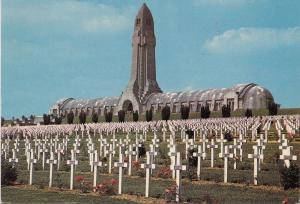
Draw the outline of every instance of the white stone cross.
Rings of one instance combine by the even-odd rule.
[[[140,144],[139,141],[137,138],[136,136],[136,142],[137,143],[133,144],[134,149],[135,147],[136,156],[135,154],[136,158],[135,160],[138,161],[139,157],[139,147],[143,147],[142,146],[141,142]]]
[[[44,145],[43,143],[42,148],[41,150],[40,148],[40,152],[42,152],[42,167],[44,171],[45,165],[45,153],[48,152],[48,148],[47,150],[45,143]]]
[[[234,151],[233,155],[234,161],[234,169],[236,169],[236,166],[237,162],[236,162],[238,158],[237,155],[237,149],[241,149],[242,147],[241,146],[237,144],[237,140],[235,137],[234,142],[234,144],[233,145],[229,145],[229,149],[233,149]],[[241,154],[240,157],[242,156]]]
[[[113,135],[113,139],[109,140],[111,141],[113,146],[113,150],[115,150],[115,148],[117,140],[115,137],[115,132]],[[113,154],[114,157],[115,153],[115,151]]]
[[[286,149],[289,145],[288,144],[288,140],[286,139],[282,139],[282,142],[280,146],[279,147],[280,150]]]
[[[46,162],[48,164],[50,164],[50,169],[49,174],[50,172],[49,179],[49,187],[52,187],[52,183],[53,171],[53,164],[57,164],[57,160],[54,159],[54,153],[52,152],[50,152],[50,159],[47,159]]]
[[[176,144],[175,144],[170,147],[170,151],[168,152],[168,156],[169,156],[171,161],[171,165],[175,165],[176,163],[176,158],[177,154],[176,149]],[[174,170],[172,170],[172,178],[175,179],[176,173],[176,171]]]
[[[150,173],[152,169],[155,169],[155,164],[151,163],[151,157],[149,153],[150,152],[146,152],[146,157],[147,159],[145,164],[141,164],[141,168],[147,169],[146,170],[146,182],[145,193],[145,197],[149,197],[150,185],[150,177],[151,177]]]
[[[294,148],[291,146],[286,147],[288,148],[282,149],[282,155],[280,155],[280,159],[283,160],[284,160],[285,165],[288,169],[290,166],[290,160],[297,160],[297,156],[296,155],[292,155],[291,150]]]
[[[94,171],[93,186],[94,187],[96,187],[97,181],[97,169],[98,165],[100,167],[105,166],[100,160],[99,162],[97,150],[95,150],[94,155],[94,162],[93,160]]]
[[[75,154],[76,154],[72,148],[71,153],[71,160],[67,160],[67,164],[70,165],[71,165],[70,180],[70,190],[73,190],[73,186],[74,174],[74,166],[78,165],[78,160],[75,159]]]
[[[151,159],[151,163],[155,163],[155,156],[157,156],[157,152],[155,150],[155,145],[154,147],[151,143],[150,146],[149,144],[150,148],[149,154]],[[152,175],[152,170],[151,173]]]
[[[18,163],[18,158],[16,156],[16,150],[14,149],[12,149],[12,158],[9,159],[9,162],[13,163],[13,168],[14,168],[16,163]]]
[[[101,134],[99,139],[97,140],[99,143],[99,153],[100,157],[102,157],[103,145],[103,141],[104,143],[103,138],[102,134]]]
[[[259,163],[260,159],[264,158],[262,157],[264,156],[259,153],[259,146],[253,146],[254,152],[254,154],[248,154],[248,158],[253,158],[254,160],[254,185],[257,185],[257,179],[258,175]]]
[[[131,141],[128,137],[128,133],[126,136],[126,139],[124,139],[125,145],[128,146]]]
[[[54,146],[53,139],[51,137],[50,142],[49,144],[48,142],[49,150],[50,152],[54,151],[52,150]]]
[[[125,152],[126,155],[128,155],[128,176],[131,176],[132,170],[132,155],[136,155],[136,151],[133,151],[133,148],[131,144],[128,146],[128,151]]]
[[[33,164],[37,162],[36,158],[35,160],[34,157],[34,150],[32,149],[30,149],[30,174],[29,181],[29,185],[32,185],[33,169]]]
[[[61,144],[58,144],[58,147],[55,152],[57,153],[57,170],[59,170],[60,166],[61,154],[65,153],[64,152],[64,150],[61,146]]]
[[[224,143],[228,141],[225,139],[224,138],[224,134],[221,133],[221,138],[216,140],[218,141],[217,142],[221,143],[220,144],[220,154],[223,154],[224,150]]]
[[[94,153],[98,150],[95,150],[93,142],[90,147],[89,145],[89,151],[88,149],[89,157],[90,170],[92,173],[93,169],[93,165],[94,157],[93,159]]]
[[[127,168],[128,167],[128,163],[124,162],[123,159],[123,155],[121,152],[119,155],[119,162],[115,162],[114,165],[114,166],[119,168],[119,179],[118,194],[122,194],[122,188],[123,172],[123,168]]]
[[[176,172],[176,202],[179,202],[180,200],[181,181],[181,178],[180,173],[182,170],[186,170],[186,165],[182,165],[181,163],[181,159],[180,152],[177,152],[176,160],[176,164],[175,165],[171,165],[170,168],[171,170],[175,170]]]
[[[122,153],[123,155],[123,149],[125,146],[125,144],[123,144],[122,139],[119,139],[119,143],[117,143],[117,147],[119,147],[119,154]]]
[[[57,149],[57,145],[59,141],[58,136],[57,134],[54,140],[54,144],[55,152]]]
[[[25,150],[26,149],[25,151],[27,160],[27,168],[29,171],[30,167],[30,155],[31,147],[31,143],[27,143]]]
[[[228,167],[228,158],[233,158],[233,154],[230,154],[228,148],[228,147],[226,144],[224,147],[225,152],[224,150],[223,155],[221,152],[219,155],[220,158],[224,158],[224,183],[227,183]]]
[[[215,167],[214,166],[214,149],[217,149],[218,147],[218,145],[215,145],[214,139],[211,139],[211,144],[206,146],[208,147],[206,148],[210,148],[211,152],[211,168]]]
[[[108,171],[109,169],[109,174],[111,174],[112,166],[112,158],[115,153],[115,150],[113,150],[113,145],[111,144],[109,144],[109,151],[108,149],[107,154],[109,154],[109,167]]]
[[[236,141],[238,142],[240,147],[241,147],[239,150],[240,157],[240,161],[244,160],[243,159],[243,143],[246,143],[246,139],[245,138],[244,140],[242,135],[240,135],[238,140]]]
[[[198,152],[193,152],[193,156],[196,157],[197,157],[198,161],[197,159],[197,176],[200,181],[201,166],[201,158],[205,158],[206,157],[206,153],[204,152],[202,152],[202,147],[200,144],[198,147]]]
[[[256,142],[257,140],[257,145],[256,145],[258,148],[260,156],[261,155],[263,155],[263,151],[265,148],[264,141],[261,139],[257,139]],[[258,167],[260,171],[261,165],[260,165],[262,161],[263,164],[263,157],[259,160],[259,164]]]

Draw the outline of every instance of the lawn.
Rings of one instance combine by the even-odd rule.
[[[252,147],[254,143],[248,142],[244,145],[243,156],[243,162],[238,161],[236,170],[233,169],[233,161],[229,158],[228,184],[223,184],[223,160],[219,158],[215,158],[215,167],[210,169],[210,150],[207,148],[207,157],[202,163],[201,176],[201,180],[197,181],[195,168],[189,168],[189,171],[182,171],[182,195],[181,199],[185,201],[189,200],[195,203],[200,203],[203,201],[225,203],[280,203],[287,196],[293,204],[300,198],[300,189],[284,191],[281,186],[277,158],[280,153],[277,142],[275,142],[278,138],[272,126],[270,133],[269,142],[266,146],[264,162],[262,163],[261,170],[258,175],[258,186],[253,186],[253,160],[247,158],[247,154],[253,153]],[[33,186],[28,186],[29,177],[29,173],[25,159],[24,150],[24,143],[22,140],[20,147],[18,170],[18,177],[17,181],[20,185],[6,187],[2,187],[2,201],[9,202],[63,202],[90,203],[137,203],[146,202],[160,203],[173,197],[165,194],[165,189],[173,185],[174,182],[169,175],[163,178],[156,175],[165,167],[169,167],[170,161],[168,155],[167,143],[161,142],[158,151],[158,155],[155,160],[156,168],[153,172],[150,184],[150,198],[143,201],[139,199],[144,198],[145,180],[145,171],[142,169],[137,169],[133,168],[133,176],[128,177],[126,169],[123,184],[123,189],[124,195],[120,196],[105,196],[91,193],[91,186],[88,193],[83,194],[79,193],[79,183],[75,182],[74,191],[68,190],[70,177],[70,166],[66,164],[66,160],[69,159],[70,152],[63,156],[60,171],[54,171],[53,178],[53,188],[48,190],[49,169],[49,165],[45,165],[45,170],[42,169],[42,163],[41,159],[35,165],[33,175]],[[91,185],[93,176],[88,161],[87,147],[85,139],[83,139],[80,148],[80,153],[78,156],[79,164],[76,168],[75,175],[83,175],[87,185]],[[118,170],[113,168],[113,174],[109,176],[107,167],[100,167],[97,179],[98,183],[114,178],[118,180]],[[182,152],[183,164],[188,164],[184,154],[185,144],[179,141],[179,133],[177,133],[177,150]],[[290,143],[294,148],[293,153],[300,157],[300,142],[292,142]],[[70,151],[76,135],[71,135],[68,150]],[[145,145],[147,150],[150,142],[153,137],[149,132],[148,137]],[[95,136],[94,142],[97,149],[99,148],[98,135]],[[125,138],[126,134],[120,132],[115,136],[118,138]],[[145,157],[141,157],[138,162],[145,163]],[[162,140],[162,132],[157,132],[158,137]],[[296,162],[300,167],[300,158]],[[299,132],[295,137],[299,139]],[[219,148],[215,154],[216,156],[219,152]],[[113,161],[118,160],[117,155]],[[61,189],[56,188],[60,185]],[[131,135],[132,140],[135,137]],[[109,139],[113,136],[109,135]],[[113,187],[117,190],[117,186]]]

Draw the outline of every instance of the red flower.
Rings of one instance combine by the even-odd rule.
[[[111,185],[116,185],[118,182],[116,179],[111,179]]]
[[[140,162],[136,160],[134,161],[133,162],[133,166],[135,169],[139,169],[140,167]]]
[[[75,176],[75,181],[78,182],[82,182],[84,180],[84,176],[78,175],[79,176]]]
[[[282,202],[282,204],[288,204],[289,200],[289,199],[286,195],[286,198],[285,196]]]

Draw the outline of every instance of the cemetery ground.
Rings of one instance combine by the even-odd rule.
[[[123,190],[122,195],[117,195],[118,184],[110,186],[114,192],[110,195],[96,193],[92,191],[93,174],[90,169],[87,144],[85,135],[82,139],[80,147],[80,152],[77,157],[78,161],[75,172],[74,190],[69,190],[70,182],[70,166],[65,163],[70,157],[70,151],[75,140],[75,133],[69,137],[70,141],[68,145],[68,153],[62,156],[61,167],[59,171],[54,167],[52,188],[48,188],[49,178],[49,164],[45,164],[45,168],[43,171],[41,158],[34,166],[33,177],[33,186],[28,185],[29,175],[27,168],[26,157],[23,153],[19,153],[19,163],[17,164],[18,178],[15,185],[2,187],[2,201],[7,202],[57,202],[100,203],[164,203],[170,200],[174,200],[174,193],[172,189],[174,182],[172,178],[172,174],[168,169],[170,165],[170,161],[168,154],[167,142],[160,142],[157,155],[155,159],[156,168],[153,170],[150,185],[150,198],[145,198],[145,169],[138,168],[133,163],[132,176],[127,176],[128,168],[124,170]],[[280,181],[280,175],[278,169],[278,160],[281,153],[278,149],[277,136],[270,133],[269,141],[266,145],[264,160],[261,166],[261,170],[258,175],[258,186],[253,186],[253,159],[248,159],[247,155],[253,152],[252,146],[256,143],[248,141],[244,146],[243,162],[237,162],[237,169],[233,170],[233,160],[229,158],[228,179],[228,183],[223,183],[224,171],[224,161],[216,155],[215,160],[214,168],[210,168],[210,149],[206,150],[206,159],[202,161],[201,180],[197,180],[196,167],[189,167],[187,171],[182,171],[182,179],[181,200],[195,203],[280,203],[287,197],[291,203],[297,202],[300,196],[300,188],[289,190],[283,190]],[[112,174],[108,174],[108,167],[98,167],[97,184],[107,181],[118,180],[118,168],[113,168]],[[188,166],[188,162],[185,158],[185,143],[176,136],[177,151],[182,152],[182,163]],[[300,153],[300,142],[292,142],[288,144],[294,147],[293,153],[299,157]],[[149,145],[154,135],[149,133],[145,144],[146,151],[149,151]],[[126,139],[126,133],[117,133],[116,138]],[[147,162],[144,155],[139,160],[138,165]],[[24,152],[25,144],[21,140],[20,145],[20,152]],[[118,148],[116,148],[116,155],[113,160],[118,162]],[[158,138],[162,141],[162,131],[157,132]],[[99,143],[94,139],[95,149],[99,149]],[[215,154],[219,155],[220,149],[217,149]],[[300,160],[294,161],[299,166]],[[234,144],[232,142],[227,142],[226,145]],[[131,140],[135,136],[131,133]],[[97,134],[95,138],[100,138]],[[108,139],[112,139],[111,134]],[[300,137],[297,133],[296,138]],[[46,158],[49,158],[48,153]]]

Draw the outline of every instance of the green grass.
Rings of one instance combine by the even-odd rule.
[[[238,162],[236,171],[233,168],[233,161],[230,159],[229,165],[228,178],[229,185],[223,185],[223,159],[217,158],[215,162],[215,168],[210,168],[210,151],[207,149],[207,158],[202,162],[201,179],[203,182],[200,184],[191,183],[186,172],[182,172],[183,182],[183,187],[182,191],[183,199],[209,199],[223,203],[263,203],[280,203],[285,196],[289,197],[292,202],[296,201],[300,195],[300,188],[296,191],[286,191],[280,190],[280,177],[275,157],[279,153],[278,144],[274,142],[278,138],[274,132],[270,132],[269,140],[273,142],[268,143],[265,152],[265,158],[260,171],[258,179],[259,184],[263,188],[255,188],[251,185],[253,182],[253,160],[247,158],[247,154],[253,153],[252,147],[253,143],[248,142],[244,147],[243,156],[244,154],[243,162]],[[41,190],[17,190],[10,187],[4,187],[2,190],[2,201],[16,202],[21,200],[25,202],[56,202],[61,201],[89,203],[95,203],[99,202],[108,203],[117,203],[122,201],[109,197],[100,197],[73,195],[71,196],[66,194],[45,192]],[[164,190],[174,182],[170,179],[160,179],[156,178],[156,174],[162,167],[170,165],[170,162],[167,153],[166,143],[162,142],[156,160],[156,168],[153,172],[153,178],[151,182],[151,197],[165,198]],[[139,176],[138,172],[133,170],[133,177],[125,177],[123,184],[125,194],[134,194],[143,195],[145,186],[145,178]],[[78,157],[79,161],[75,175],[84,175],[86,182],[92,182],[92,175],[88,161],[87,148],[85,139],[83,139],[80,147],[81,151]],[[53,180],[53,186],[55,187],[61,184],[65,190],[69,188],[70,167],[64,163],[69,158],[70,152],[63,158],[60,171],[54,171]],[[42,169],[41,158],[36,165],[33,175],[33,184],[38,188],[44,188],[48,186],[49,171],[49,167],[46,163],[44,172]],[[21,149],[18,155],[19,159],[18,170],[19,174],[18,181],[28,185],[29,175],[25,159],[24,150],[24,143],[21,143]],[[114,175],[107,175],[107,168],[99,168],[101,173],[97,179],[98,183],[107,179],[114,178],[118,179],[118,174],[117,169],[113,169]],[[178,151],[182,152],[182,157],[185,158],[184,151],[185,144],[179,141],[179,133],[175,133],[177,134]],[[294,148],[293,154],[300,155],[300,143],[292,142],[291,144]],[[146,143],[146,149],[154,135],[148,133],[148,137]],[[71,135],[68,149],[70,150],[75,136]],[[99,137],[98,134],[94,140],[95,148],[99,148],[99,143],[95,140]],[[125,138],[126,134],[120,133],[115,136],[118,138]],[[162,132],[157,132],[158,137],[162,140]],[[146,158],[141,158],[139,163],[144,163]],[[300,159],[295,162],[300,166]],[[184,158],[182,163],[187,164],[187,162]],[[75,181],[75,189],[79,188]],[[196,178],[195,171],[192,177]],[[219,152],[219,148],[215,154],[216,156]],[[119,160],[116,155],[115,161]],[[237,187],[236,183],[242,185]],[[299,132],[296,137],[300,137]],[[132,140],[134,135],[130,135]],[[12,196],[14,192],[18,193]],[[108,138],[110,140],[111,134]]]
[[[87,203],[94,204],[98,203],[117,204],[125,203],[128,204],[134,204],[137,202],[128,201],[117,199],[112,198],[108,196],[90,196],[73,194],[69,194],[58,192],[45,192],[41,190],[30,190],[20,189],[9,187],[2,187],[1,189],[2,197],[2,201],[6,202],[17,203],[45,203],[49,202],[53,203],[57,202],[64,202],[83,203]]]

